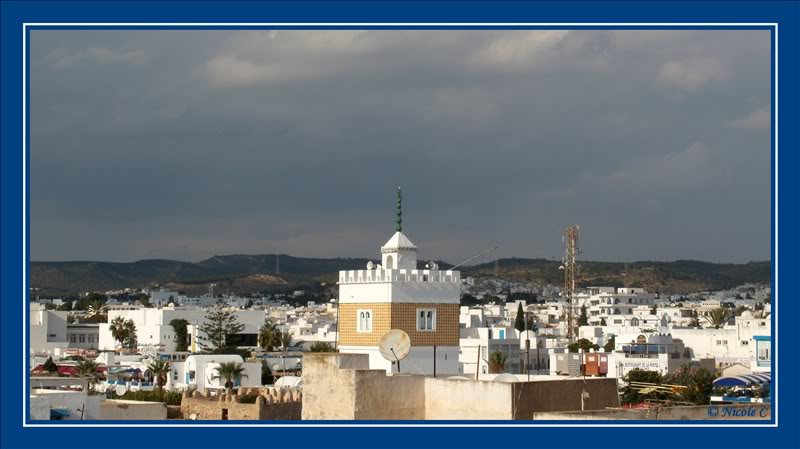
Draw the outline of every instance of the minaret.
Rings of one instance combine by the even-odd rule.
[[[401,329],[410,336],[412,347],[406,363],[402,364],[403,372],[430,374],[458,374],[459,337],[460,275],[458,271],[441,271],[436,268],[417,270],[417,247],[402,233],[402,191],[398,186],[396,208],[395,233],[381,248],[382,265],[368,263],[365,270],[339,271],[339,296],[340,352],[368,354],[370,369],[384,369],[388,372],[394,372],[397,368],[381,356],[378,347],[381,337],[391,329]]]

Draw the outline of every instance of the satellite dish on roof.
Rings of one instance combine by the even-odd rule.
[[[374,269],[375,267],[374,263],[370,259],[367,264],[367,269],[370,270]]]
[[[379,343],[379,350],[381,354],[385,359],[398,364],[398,372],[400,372],[400,366],[399,361],[407,357],[411,349],[411,340],[407,333],[399,329],[393,329],[386,332],[381,339]]]
[[[189,416],[190,421],[191,420],[197,420],[197,414],[193,413]]]
[[[126,394],[127,393],[127,389],[125,385],[117,385],[115,388],[115,394],[118,396],[122,396]]]
[[[512,374],[508,373],[504,373],[499,375],[494,378],[494,381],[499,382],[503,382],[510,383],[517,382],[518,379]]]

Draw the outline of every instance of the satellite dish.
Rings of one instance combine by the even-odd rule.
[[[272,365],[272,371],[279,371],[281,367],[280,364],[276,363]]]
[[[434,270],[438,269],[438,265],[433,261],[431,261],[425,266],[430,270]]]
[[[115,394],[118,396],[122,396],[126,394],[127,393],[127,389],[125,385],[117,385],[115,388]]]
[[[407,333],[399,329],[392,329],[384,334],[379,343],[379,350],[381,354],[385,359],[398,364],[398,372],[400,372],[400,368],[399,361],[407,357],[411,349],[411,340]]]
[[[374,269],[375,264],[371,261],[368,261],[367,265],[367,269],[370,270]]]
[[[197,420],[197,414],[193,413],[189,416],[190,421],[191,420]]]
[[[505,373],[499,375],[494,378],[494,381],[498,382],[502,382],[509,383],[517,382],[519,380],[513,374]]]

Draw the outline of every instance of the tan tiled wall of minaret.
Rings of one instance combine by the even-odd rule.
[[[390,329],[401,329],[409,335],[413,346],[459,346],[459,304],[426,304],[404,303],[369,303],[367,304],[339,304],[339,326],[341,330],[339,338],[339,344],[345,346],[377,346],[382,336]],[[416,311],[420,308],[433,308],[437,310],[436,331],[416,331]],[[367,309],[373,311],[372,332],[357,332],[357,312],[362,309]]]

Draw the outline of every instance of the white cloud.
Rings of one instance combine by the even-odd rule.
[[[695,90],[704,86],[710,83],[715,83],[727,80],[730,74],[728,67],[719,60],[711,58],[686,58],[688,59],[675,60],[664,63],[660,66],[657,79],[662,84],[688,90]]]
[[[737,128],[752,130],[760,130],[769,129],[771,122],[771,116],[770,111],[766,106],[753,111],[745,117],[732,121],[731,125]]]
[[[548,30],[544,31],[527,31],[511,32],[495,39],[479,49],[471,56],[471,63],[478,65],[487,65],[491,66],[500,65],[515,67],[522,66],[528,66],[539,62],[548,57],[555,47],[567,37],[570,31],[560,30]]]

